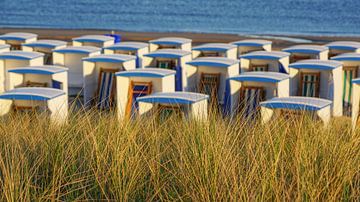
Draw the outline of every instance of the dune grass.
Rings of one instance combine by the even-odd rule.
[[[21,116],[14,115],[0,121],[0,201],[59,200],[63,201],[78,200],[145,200],[212,201],[235,200],[277,200],[320,201],[360,200],[360,131],[351,132],[349,121],[337,119],[327,128],[323,128],[321,123],[312,121],[306,117],[299,119],[288,118],[274,121],[270,124],[264,126],[258,123],[247,123],[242,119],[226,120],[217,115],[211,115],[206,123],[182,120],[176,117],[172,117],[161,123],[155,116],[126,122],[118,122],[114,113],[100,113],[96,111],[72,113],[68,124],[61,127],[50,126],[48,120],[40,115]]]

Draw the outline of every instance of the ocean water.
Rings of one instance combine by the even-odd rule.
[[[40,28],[101,29],[133,31],[146,31],[165,32],[169,31],[184,32],[226,33],[241,34],[256,34],[317,35],[360,35],[360,0],[73,0],[72,0],[0,0],[0,27],[21,27]]]

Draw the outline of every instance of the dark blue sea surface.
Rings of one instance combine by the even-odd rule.
[[[327,35],[360,35],[360,0],[201,0],[112,0],[0,0],[0,27],[59,28],[82,29],[109,29],[130,31],[185,32],[224,33],[248,34]]]

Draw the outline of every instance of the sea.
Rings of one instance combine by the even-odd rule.
[[[226,33],[244,35],[304,35],[327,36],[360,36],[360,0],[0,0],[0,28],[47,28],[70,29],[99,29],[148,32],[185,32],[208,33]]]

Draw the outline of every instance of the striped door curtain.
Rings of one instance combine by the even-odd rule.
[[[250,71],[262,71],[267,72],[269,68],[269,66],[267,64],[263,65],[251,64],[250,67]]]
[[[128,99],[126,109],[126,113],[125,113],[127,117],[130,117],[135,114],[138,110],[138,103],[136,100],[136,98],[144,96],[151,94],[152,90],[152,82],[134,82],[132,81],[129,87],[128,95]]]
[[[52,54],[53,53],[45,53],[44,58],[44,64],[49,65],[51,65],[53,63]]]
[[[320,73],[301,73],[300,86],[300,96],[311,97],[319,97],[319,93],[320,77]]]
[[[115,69],[110,69],[100,68],[98,83],[97,100],[97,107],[100,109],[110,109],[113,105],[113,100],[114,102],[116,84],[115,73],[119,70]]]
[[[210,96],[210,101],[213,102],[217,103],[218,95],[218,90],[220,83],[220,73],[201,73],[201,76],[199,84],[199,92]]]
[[[348,66],[343,68],[343,105],[344,115],[347,116],[351,116],[351,107],[352,89],[352,80],[356,78],[357,76],[357,68],[359,68],[355,66],[351,67]]]
[[[259,114],[259,103],[264,100],[265,94],[265,90],[261,87],[243,87],[240,92],[241,92],[240,97],[240,106],[242,106],[238,109],[240,110],[240,114],[243,114],[244,118],[252,120],[256,119],[258,114]]]

